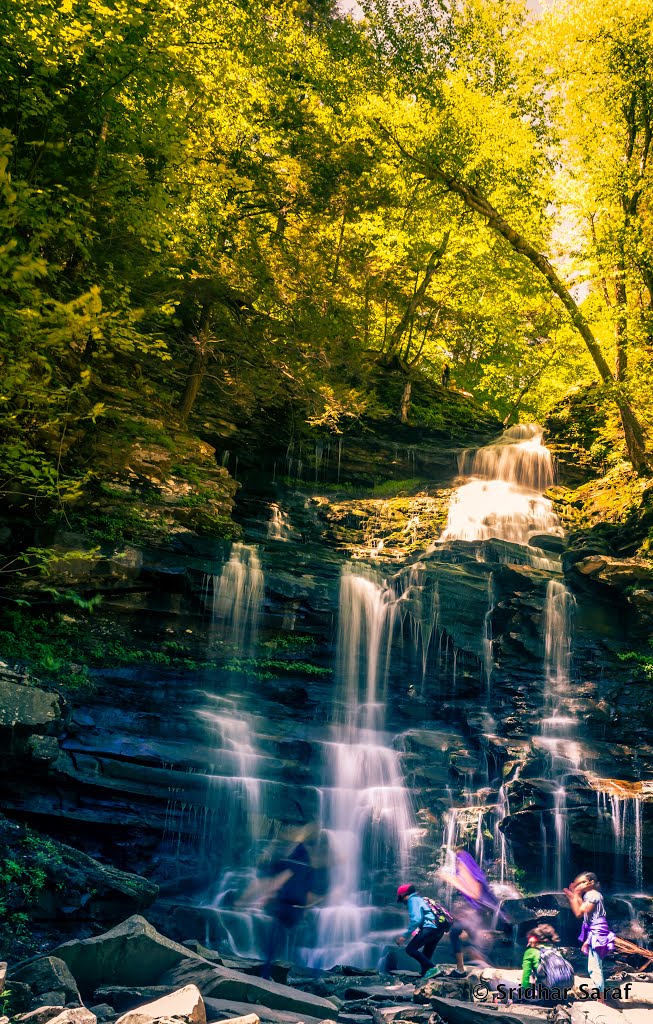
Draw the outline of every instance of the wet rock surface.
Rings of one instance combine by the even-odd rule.
[[[616,789],[595,779],[637,784],[653,772],[653,695],[649,684],[633,685],[632,664],[619,658],[645,633],[651,587],[651,568],[639,559],[577,545],[546,534],[531,537],[530,563],[517,543],[497,540],[437,544],[460,449],[414,434],[391,443],[388,438],[346,437],[339,455],[340,477],[354,489],[338,491],[338,449],[293,452],[294,468],[281,483],[245,470],[236,515],[247,542],[257,543],[266,582],[256,651],[242,651],[210,621],[215,588],[230,548],[224,541],[183,531],[131,544],[105,545],[91,575],[104,596],[103,610],[146,647],[164,634],[188,655],[193,667],[142,664],[93,671],[94,689],[63,698],[6,667],[7,711],[0,724],[9,747],[2,767],[7,813],[112,865],[152,878],[120,882],[118,875],[71,885],[65,904],[39,900],[42,915],[66,927],[66,919],[87,921],[91,931],[146,906],[163,886],[151,920],[181,940],[193,934],[219,947],[229,970],[229,946],[252,939],[233,909],[217,903],[221,839],[226,830],[235,862],[252,846],[239,821],[225,819],[224,794],[214,780],[235,775],[232,736],[225,739],[219,719],[244,711],[264,784],[260,792],[270,833],[318,818],[324,755],[337,680],[334,667],[341,568],[353,555],[372,565],[400,597],[386,691],[387,727],[419,818],[414,855],[423,878],[430,878],[440,858],[446,814],[452,803],[458,806],[457,838],[473,845],[479,836],[487,861],[498,867],[502,836],[509,840],[513,864],[530,889],[552,868],[557,783],[550,778],[550,749],[540,729],[546,682],[543,666],[548,583],[565,569],[574,597],[573,692],[564,693],[559,710],[575,718],[586,769],[566,785],[569,866],[597,865],[615,888],[634,879],[623,839],[639,825],[641,871],[650,877],[653,821],[650,789]],[[274,503],[287,515],[286,532],[271,530]],[[138,472],[154,474],[154,451],[141,453]],[[389,481],[409,485],[383,498],[372,492]],[[267,922],[255,914],[251,929],[260,948]],[[66,854],[66,871],[75,877],[74,854]],[[80,543],[77,535],[59,538],[62,546]],[[614,824],[620,814],[627,816],[625,833]],[[391,897],[390,872],[383,892]]]

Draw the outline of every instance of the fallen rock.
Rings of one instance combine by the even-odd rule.
[[[24,1024],[46,1024],[54,1018],[61,1014],[64,1009],[63,1003],[59,1005],[42,1005],[37,1008],[21,1014],[17,1014],[13,1019]]]
[[[194,953],[213,963],[222,964],[223,960],[220,954],[216,951],[205,946],[196,939],[183,940],[183,945]]]
[[[106,1003],[100,1003],[100,1004],[89,1007],[90,1012],[94,1014],[97,1017],[98,1021],[112,1020],[118,1017],[120,1015],[115,1011],[114,1007]]]
[[[89,1011],[86,1007],[80,1006],[81,1007],[66,1008],[50,1021],[49,1024],[97,1024],[95,1015]]]
[[[33,993],[30,986],[25,983],[16,980],[11,982],[11,1007],[14,1014],[22,1012],[29,1012],[32,1008]]]
[[[182,962],[172,968],[159,979],[159,983],[176,985],[193,983],[198,986],[204,997],[232,998],[245,1003],[257,1003],[271,1008],[298,1012],[302,1014],[309,1013],[321,1020],[341,1004],[334,998],[327,999],[287,986],[220,967],[206,964],[198,959]]]
[[[34,686],[18,683],[6,678],[0,678],[0,736],[6,736],[6,748],[16,752],[16,739],[33,733],[51,734],[57,730],[61,720],[61,707],[59,695],[55,693],[49,693]]]
[[[57,990],[51,990],[40,993],[34,997],[30,1006],[30,1010],[36,1009],[41,1006],[46,1005],[60,1006],[64,1008],[68,1005],[80,1005],[81,1001],[79,998],[74,998],[69,1001],[66,998],[66,992],[62,989]]]
[[[11,973],[12,982],[19,981],[29,985],[34,995],[38,996],[42,994],[55,992],[64,994],[60,1002],[60,1006],[73,1001],[81,1003],[77,984],[67,964],[61,959],[55,956],[44,956],[23,966],[19,965]],[[42,999],[41,1006],[48,1002],[52,1005],[56,1005],[60,1001],[53,999],[48,1000]]]
[[[411,984],[396,983],[390,986],[376,985],[350,986],[345,990],[344,997],[347,1000],[368,999],[374,1000],[411,1001],[414,993],[414,986]]]
[[[170,993],[171,989],[169,986],[140,986],[136,987],[116,986],[102,986],[93,992],[93,998],[97,1003],[111,1004],[118,1016],[145,1003],[162,997]]]
[[[228,1018],[224,1024],[261,1024],[260,1019],[256,1013],[251,1013],[241,1016],[232,1018]]]
[[[260,1019],[261,1024],[312,1024],[321,1024],[320,1018],[294,1012],[274,1009],[262,1005],[245,1003],[234,1000],[205,998],[207,1014],[211,1022],[224,1022],[239,1017],[243,1017],[253,1013]]]
[[[65,961],[84,992],[92,993],[101,986],[113,984],[131,987],[154,985],[161,975],[183,960],[195,964],[200,969],[210,967],[208,963],[181,945],[160,934],[142,916],[134,915],[114,928],[98,936],[82,940],[73,940],[58,947],[52,952]],[[181,986],[174,984],[168,986],[168,991]],[[195,980],[189,977],[183,984]]]
[[[159,999],[131,1010],[119,1017],[117,1024],[151,1024],[156,1021],[172,1018],[183,1021],[187,1024],[206,1024],[206,1010],[202,996],[196,985],[190,984]]]

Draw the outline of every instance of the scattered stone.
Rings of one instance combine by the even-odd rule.
[[[112,1020],[120,1015],[115,1011],[114,1007],[106,1003],[99,1003],[99,1004],[89,1007],[90,1012],[93,1013],[97,1017],[98,1021],[103,1021]]]
[[[16,980],[11,980],[11,996],[10,1001],[13,1014],[26,1012],[32,1009],[32,1004],[33,994],[29,985],[24,982]]]
[[[73,1001],[80,1005],[81,1001],[76,981],[65,961],[55,956],[51,955],[42,957],[17,968],[11,972],[11,982],[18,981],[28,984],[35,995],[61,993],[61,999],[42,999],[41,1006],[48,1002],[52,1005],[59,1003],[62,1007],[65,1003]]]
[[[53,990],[39,993],[32,1001],[31,1009],[35,1009],[40,1006],[49,1005],[59,1006],[63,1008],[68,1005],[78,1006],[81,1001],[77,998],[68,1000],[63,989]]]
[[[0,736],[6,736],[7,740],[12,741],[11,749],[15,750],[16,737],[22,734],[29,734],[37,732],[42,734],[55,732],[61,720],[61,708],[59,694],[49,693],[36,687],[15,682],[3,676],[0,680]]]
[[[170,986],[140,986],[135,988],[124,986],[102,986],[93,992],[93,999],[99,1003],[110,1004],[119,1015],[137,1007],[146,1002],[158,999],[170,993]]]
[[[207,1014],[211,1022],[224,1022],[240,1016],[246,1016],[251,1013],[255,1013],[259,1017],[261,1024],[304,1024],[321,1024],[320,1018],[294,1012],[273,1009],[261,1005],[244,1003],[234,1000],[205,998]]]
[[[187,1024],[206,1024],[206,1010],[202,996],[196,985],[190,984],[157,1000],[137,1007],[122,1015],[118,1020],[118,1024],[152,1024],[156,1021],[172,1018],[183,1021]]]
[[[411,984],[401,984],[399,983],[388,986],[376,985],[350,987],[345,990],[344,995],[345,1000],[368,999],[376,1000],[407,1001],[411,1001],[414,993],[414,986]]]
[[[177,964],[160,977],[160,984],[170,984],[176,987],[190,983],[196,984],[205,997],[231,998],[246,1003],[254,1003],[286,1011],[296,1011],[302,1014],[308,1013],[320,1020],[333,1013],[334,1006],[341,1005],[334,997],[327,999],[281,984],[209,964],[196,958]]]
[[[18,1021],[22,1024],[46,1024],[54,1018],[61,1014],[64,1009],[63,1003],[58,1005],[42,1005],[25,1013],[18,1014],[14,1017],[14,1021]]]
[[[196,939],[189,939],[183,941],[182,945],[189,949],[196,954],[204,959],[214,963],[221,964],[223,963],[221,955],[217,952],[203,945]]]
[[[261,1024],[260,1019],[257,1014],[251,1013],[238,1017],[230,1018],[222,1024]]]
[[[95,1015],[89,1011],[85,1006],[66,1008],[55,1017],[50,1020],[47,1024],[97,1024]]]
[[[93,992],[101,986],[113,984],[130,987],[155,984],[160,976],[182,960],[192,962],[200,968],[209,966],[206,962],[183,946],[160,934],[142,916],[134,915],[114,928],[98,936],[82,940],[73,940],[58,947],[53,952],[66,962],[84,992]],[[176,987],[173,983],[167,990]]]

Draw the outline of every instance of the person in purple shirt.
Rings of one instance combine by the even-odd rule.
[[[603,960],[605,956],[614,951],[615,935],[609,928],[602,894],[597,876],[591,872],[584,872],[564,891],[568,898],[572,910],[577,917],[584,917],[579,939],[583,953],[588,956],[588,973],[595,987],[601,994],[601,1000],[605,1001],[605,980],[603,968]]]

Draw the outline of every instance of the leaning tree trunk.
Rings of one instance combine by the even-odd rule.
[[[422,282],[416,289],[400,321],[395,328],[392,334],[390,344],[390,352],[396,351],[400,346],[402,338],[412,318],[423,302],[431,280],[440,265],[448,245],[450,234],[448,230],[444,235],[439,247],[431,253]]]
[[[188,419],[196,401],[208,365],[210,333],[210,323],[211,305],[205,305],[202,310],[197,334],[194,339],[195,349],[192,362],[188,374],[185,389],[179,405],[179,417],[184,423]]]
[[[548,259],[506,221],[480,191],[449,174],[432,162],[425,164],[420,161],[428,177],[442,182],[452,192],[460,197],[468,208],[482,215],[491,228],[505,239],[516,252],[526,257],[545,278],[568,312],[571,320],[584,342],[603,382],[614,388],[615,379],[588,322],[571,294]],[[643,429],[627,397],[617,390],[614,394],[614,400],[620,412],[629,458],[637,473],[650,470],[650,462],[647,454]]]

